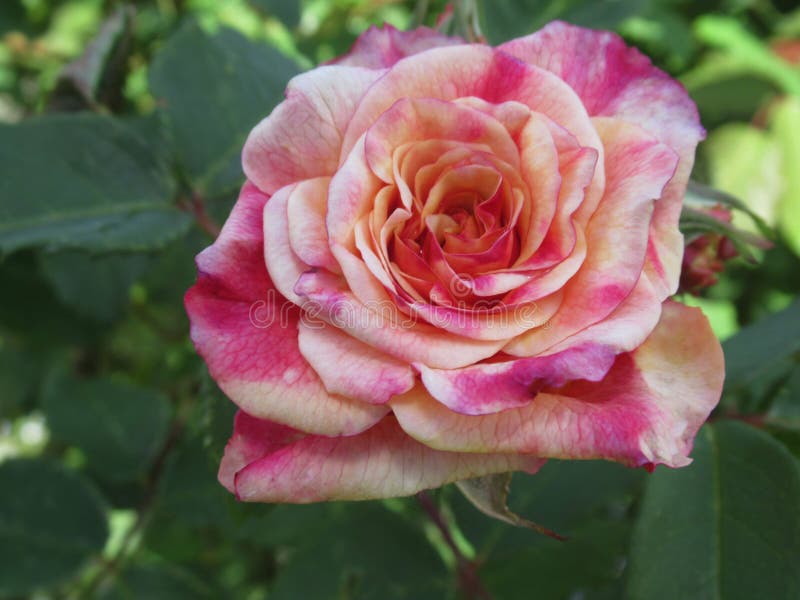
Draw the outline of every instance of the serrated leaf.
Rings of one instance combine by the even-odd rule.
[[[101,551],[108,535],[104,504],[94,491],[76,474],[55,463],[40,459],[16,459],[0,464],[0,573],[0,594],[20,595],[57,584],[74,575],[89,557]]]
[[[270,600],[295,600],[299,598],[357,598],[361,600],[440,600],[446,597],[449,576],[441,560],[423,534],[400,516],[389,511],[377,501],[331,506],[327,528],[310,538],[298,538],[302,545],[279,572],[270,594]]]
[[[0,190],[4,199],[0,207],[0,253],[32,246],[79,248],[96,251],[152,249],[161,245],[185,232],[192,220],[172,205],[173,182],[168,172],[144,139],[117,119],[94,114],[44,116],[14,125],[0,125]]]
[[[800,550],[800,473],[797,463],[787,450],[767,434],[741,423],[725,422],[704,426],[696,440],[692,465],[681,469],[657,469],[648,483],[633,538],[628,575],[627,597],[633,600],[673,600],[677,598],[709,599],[800,598],[800,572],[797,567]]]
[[[735,335],[724,342],[723,346],[726,362],[726,373],[725,388],[727,392],[736,392],[748,385],[800,350],[800,300],[797,300],[781,312],[771,315],[742,329]]]
[[[86,454],[90,468],[106,479],[117,481],[129,480],[146,471],[165,441],[171,412],[168,400],[159,392],[108,379],[80,381],[64,376],[59,376],[49,381],[44,392],[43,407],[51,433],[55,438],[81,448]]]
[[[113,253],[97,255],[77,250],[67,250],[56,253],[48,253],[41,256],[40,261],[43,272],[61,301],[79,314],[99,322],[110,322],[121,316],[130,301],[130,287],[145,271],[150,260],[149,256],[138,253]]]
[[[301,12],[301,0],[247,0],[250,4],[259,10],[276,17],[286,25],[291,28],[297,26],[300,20]]]
[[[101,590],[97,596],[99,600],[136,600],[148,598],[162,598],[170,600],[198,600],[214,597],[209,588],[190,573],[174,565],[166,564],[146,564],[128,567],[125,571],[118,575],[110,585]]]
[[[215,197],[241,185],[243,176],[240,165],[241,149],[248,133],[282,98],[287,82],[299,70],[295,64],[275,49],[263,43],[252,42],[233,30],[222,27],[214,36],[207,33],[191,20],[185,24],[170,38],[157,55],[150,68],[150,84],[172,130],[178,160],[195,187],[204,196]]]
[[[489,516],[514,526],[527,528],[556,539],[565,540],[566,538],[540,525],[518,515],[509,509],[507,505],[512,477],[512,473],[503,473],[484,476],[460,481],[455,484],[472,504],[479,510]]]

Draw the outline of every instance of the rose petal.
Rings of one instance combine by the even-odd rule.
[[[676,467],[688,464],[694,436],[718,401],[721,392],[724,370],[722,350],[701,310],[667,301],[659,324],[646,341],[632,353],[620,355],[604,379],[599,382],[576,382],[549,393],[541,393],[528,405],[485,416],[466,416],[453,412],[418,388],[389,402],[404,430],[424,444],[441,450],[481,452],[526,452],[552,458],[605,458],[631,465],[660,464]]]
[[[545,68],[559,76],[577,92],[590,115],[615,117],[637,124],[675,150],[680,158],[676,172],[656,206],[651,227],[652,243],[649,249],[646,268],[662,299],[676,291],[679,279],[683,242],[677,226],[685,188],[693,164],[696,145],[706,134],[700,124],[696,106],[680,83],[652,65],[650,59],[634,48],[628,47],[622,39],[614,33],[589,30],[560,22],[553,22],[534,34],[505,43],[499,49],[532,64]]]
[[[373,172],[386,183],[394,183],[393,157],[395,150],[405,143],[435,139],[449,140],[467,144],[480,144],[490,148],[492,153],[513,166],[519,162],[518,150],[507,129],[497,120],[485,113],[462,104],[432,99],[400,98],[371,125],[366,133],[365,146],[365,157]]]
[[[434,398],[455,412],[467,415],[483,415],[530,404],[542,388],[563,386],[566,382],[576,379],[599,381],[606,375],[616,356],[614,349],[609,346],[587,344],[580,346],[574,346],[561,352],[545,356],[490,363],[482,363],[452,370],[432,369],[423,365],[416,365],[421,374],[423,384]]]
[[[372,26],[360,35],[348,53],[332,62],[334,64],[363,67],[374,69],[390,67],[403,58],[439,46],[462,44],[465,42],[459,38],[446,36],[432,29],[425,27],[419,27],[410,31],[401,31],[390,25],[385,25],[381,28]]]
[[[301,276],[295,289],[305,300],[305,306],[312,310],[315,317],[322,319],[368,345],[407,363],[419,363],[441,368],[455,368],[465,366],[492,356],[506,342],[477,340],[450,334],[403,313],[395,300],[364,304],[346,289],[338,288],[330,275],[323,272],[308,272]]]
[[[659,198],[665,186],[674,173],[678,158],[670,148],[656,140],[634,125],[612,119],[595,118],[595,123],[604,143],[606,151],[606,188],[604,196],[587,229],[587,254],[581,268],[565,285],[562,307],[549,323],[550,327],[526,332],[506,347],[506,351],[516,356],[533,356],[586,327],[607,317],[630,293],[641,275],[647,249],[647,234],[652,214],[654,200]]]
[[[460,98],[474,96],[495,104],[511,101],[516,101],[544,114],[573,134],[581,145],[598,149],[598,169],[602,172],[602,146],[579,98],[567,84],[548,71],[522,62],[511,56],[484,45],[465,46],[436,48],[397,63],[367,91],[352,118],[342,145],[342,157],[347,156],[360,138],[398,98],[426,98],[450,101]]]
[[[287,200],[287,212],[289,239],[293,251],[302,262],[310,266],[325,268],[334,272],[339,272],[340,268],[330,250],[325,222],[327,209],[327,194],[330,178],[325,177],[307,180],[298,184],[296,189]]]
[[[298,309],[286,301],[272,285],[263,263],[262,211],[267,198],[249,182],[243,189],[239,199],[216,242],[197,256],[198,281],[186,294],[185,303],[191,324],[190,334],[199,354],[205,359],[211,375],[230,398],[249,413],[310,432],[326,435],[356,434],[381,419],[386,412],[386,407],[369,405],[330,394],[300,353],[297,339]]]
[[[226,448],[219,479],[243,501],[303,503],[336,500],[356,500],[406,496],[455,481],[495,473],[522,470],[532,473],[538,470],[544,460],[528,455],[452,453],[433,450],[416,441],[404,433],[393,417],[389,416],[365,432],[356,436],[333,438],[311,435],[290,442],[291,432],[276,430],[268,423],[262,423],[243,413],[238,414],[234,434]]]
[[[264,192],[272,194],[282,187],[310,178],[332,176],[338,167],[342,136],[362,95],[383,73],[357,67],[323,66],[297,76],[289,82],[286,92],[286,99],[252,130],[244,146],[242,159],[244,171],[248,179]]]
[[[329,392],[373,404],[382,404],[388,401],[392,396],[406,392],[413,387],[415,379],[414,372],[409,364],[394,359],[366,345],[336,328],[323,322],[303,319],[299,327],[299,347],[302,354],[320,377]]]

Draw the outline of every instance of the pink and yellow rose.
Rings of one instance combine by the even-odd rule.
[[[345,57],[292,79],[279,106],[253,130],[244,148],[243,165],[248,180],[218,240],[196,258],[200,277],[186,295],[192,338],[220,387],[241,408],[219,472],[220,481],[244,501],[293,502],[401,496],[461,479],[514,470],[535,472],[548,457],[615,460],[631,466],[686,466],[696,432],[720,398],[724,362],[719,344],[700,311],[669,301],[679,282],[684,243],[677,224],[695,149],[704,132],[685,89],[615,35],[554,22],[537,33],[499,46],[471,45],[424,28],[409,32],[371,28]]]

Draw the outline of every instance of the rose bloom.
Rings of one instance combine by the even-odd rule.
[[[632,466],[686,466],[696,432],[720,398],[724,370],[721,348],[701,311],[668,300],[678,286],[683,248],[677,221],[697,142],[704,136],[695,106],[681,86],[616,36],[555,22],[534,34],[499,46],[471,45],[424,28],[409,32],[373,28],[361,36],[348,56],[291,79],[283,102],[251,132],[242,153],[246,183],[217,241],[197,257],[199,279],[186,295],[192,339],[220,387],[240,408],[220,469],[219,481],[244,501],[297,502],[401,496],[462,479],[509,471],[535,472],[547,458],[606,459]]]

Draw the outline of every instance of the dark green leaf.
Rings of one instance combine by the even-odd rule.
[[[170,404],[164,396],[154,391],[107,379],[80,381],[65,377],[54,377],[48,384],[44,393],[43,406],[52,435],[56,438],[79,447],[86,453],[90,468],[109,480],[124,481],[135,477],[147,470],[164,442],[169,424]]]
[[[738,334],[727,340],[723,345],[726,361],[726,379],[725,386],[727,391],[736,391],[749,384],[770,371],[778,363],[789,358],[800,349],[800,299],[796,301],[783,311],[765,318],[741,330]]]
[[[485,33],[491,43],[498,43],[533,32],[552,20],[559,19],[578,25],[600,29],[612,29],[628,18],[643,12],[649,4],[649,0],[600,0],[588,2],[584,0],[484,0],[481,4]]]
[[[213,597],[209,589],[189,573],[172,565],[161,565],[155,564],[129,567],[107,587],[98,594],[99,600],[134,600],[147,599],[184,600],[198,600]]]
[[[550,461],[535,475],[516,474],[511,485],[510,506],[515,512],[528,516],[570,537],[566,542],[559,542],[523,529],[510,527],[484,517],[457,497],[453,498],[453,507],[459,528],[475,548],[482,564],[481,575],[496,598],[522,599],[530,596],[531,582],[535,582],[536,598],[556,600],[576,596],[589,598],[588,590],[613,589],[619,586],[630,530],[629,508],[645,472],[640,469],[632,469],[613,463],[601,461]]]
[[[67,250],[57,253],[49,253],[41,256],[42,271],[53,287],[60,300],[79,314],[101,322],[111,322],[122,314],[130,302],[130,287],[144,272],[151,260],[147,255],[128,253],[115,253],[96,255],[76,250]]]
[[[233,30],[224,28],[214,35],[209,35],[193,22],[188,22],[170,38],[153,62],[150,73],[151,87],[166,115],[173,132],[178,160],[194,184],[204,196],[213,197],[237,187],[244,180],[239,163],[241,150],[248,133],[281,99],[287,82],[297,71],[297,66],[275,49],[265,44],[252,42]]]
[[[489,557],[481,571],[481,577],[496,598],[507,600],[527,600],[531,598],[531,588],[535,586],[535,600],[562,600],[566,598],[585,597],[587,591],[617,585],[624,566],[630,527],[625,522],[596,521],[579,528],[575,537],[563,543],[550,540],[518,549],[514,554],[501,559]]]
[[[301,0],[249,0],[249,3],[259,10],[276,17],[289,27],[295,27],[299,22],[301,14]]]
[[[75,473],[49,461],[24,459],[8,461],[0,465],[0,570],[0,594],[23,594],[33,590],[49,587],[70,577],[93,555],[101,551],[108,535],[104,506],[94,491]]]
[[[25,349],[13,347],[9,344],[1,344],[0,349],[0,415],[6,418],[14,418],[15,414],[35,393],[41,373],[41,357]]]
[[[632,600],[673,600],[677,598],[742,600],[756,598],[800,598],[800,572],[797,567],[800,556],[800,471],[795,460],[783,446],[764,433],[741,423],[729,422],[705,427],[697,437],[691,466],[679,470],[657,469],[648,483],[633,539],[627,593]]]
[[[0,260],[0,280],[3,286],[3,292],[0,296],[0,327],[4,331],[12,332],[44,350],[48,350],[61,343],[87,342],[96,338],[99,332],[91,327],[94,323],[82,317],[66,307],[58,300],[42,274],[39,262],[35,254],[28,251],[22,251]]]
[[[377,599],[440,600],[446,595],[447,573],[441,560],[423,535],[401,517],[389,511],[376,501],[340,506],[341,512],[332,515],[328,529],[307,542],[280,571],[270,594],[270,600],[295,600],[299,598],[357,598],[361,600]]]
[[[157,161],[148,144],[132,130],[115,119],[95,115],[83,114],[71,116],[46,116],[13,125],[0,125],[0,188],[4,200],[0,207],[0,252],[8,252],[26,246],[68,247],[102,251],[152,248],[162,245],[187,229],[190,219],[171,205],[173,183],[163,164]]]
[[[640,469],[633,469],[605,461],[566,461],[550,460],[534,476],[518,473],[513,478],[509,503],[511,510],[529,517],[573,539],[586,524],[605,519],[619,519],[625,515],[645,473]],[[533,534],[527,530],[511,527],[488,518],[478,512],[458,495],[454,495],[452,504],[459,527],[480,554],[504,560],[522,548],[535,544],[547,543],[551,547],[557,547],[559,543]]]

